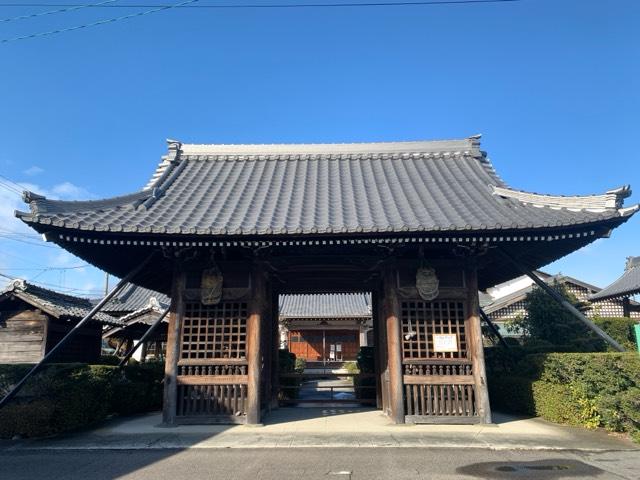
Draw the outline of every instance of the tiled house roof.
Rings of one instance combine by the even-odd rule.
[[[0,299],[13,296],[49,314],[56,318],[67,318],[75,320],[80,320],[90,312],[94,305],[91,300],[60,293],[55,291],[43,288],[27,282],[23,280],[14,280],[5,289],[0,292]],[[93,319],[102,323],[110,325],[121,325],[121,322],[116,318],[103,312],[99,312],[94,315]]]
[[[631,296],[640,293],[640,257],[628,257],[623,275],[611,284],[600,291],[591,296],[589,300],[596,301],[600,301],[615,298],[621,298]]]

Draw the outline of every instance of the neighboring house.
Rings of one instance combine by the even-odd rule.
[[[356,359],[360,346],[372,345],[373,341],[372,330],[371,295],[367,293],[340,293],[338,294],[314,294],[284,295],[280,296],[279,315],[281,342],[282,346],[288,346],[289,351],[310,362],[330,362],[351,361]]]
[[[120,320],[121,324],[105,331],[103,337],[115,351],[115,355],[124,355],[144,334],[165,310],[169,307],[170,299],[166,295],[132,284],[128,284],[110,301],[104,307],[104,311]],[[166,350],[166,338],[167,330],[166,321],[164,321],[136,352],[133,358],[140,360],[164,358]]]
[[[631,297],[640,293],[640,257],[627,257],[625,267],[624,273],[611,284],[590,297],[591,301],[598,306],[611,302],[613,298],[621,302],[623,307],[623,317],[636,318],[640,318],[640,304],[631,300]]]
[[[483,310],[499,329],[503,336],[521,337],[520,333],[507,330],[505,325],[517,318],[522,317],[526,314],[525,305],[526,296],[534,288],[533,281],[526,276],[522,276],[487,289],[487,293],[492,299],[482,306]],[[587,317],[623,317],[623,302],[619,299],[610,299],[596,303],[590,301],[591,296],[603,289],[574,278],[560,274],[552,275],[537,270],[536,274],[547,283],[551,285],[557,282],[565,286],[568,292],[580,302],[580,308]],[[640,318],[640,312],[636,312],[632,315]]]
[[[93,303],[88,299],[67,295],[40,287],[22,280],[14,280],[0,294],[0,363],[38,363],[93,307]],[[53,360],[57,362],[93,362],[99,359],[101,351],[101,336],[104,325],[116,326],[121,323],[115,318],[103,312],[95,314],[94,319],[81,328]]]

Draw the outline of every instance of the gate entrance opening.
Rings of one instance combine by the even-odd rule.
[[[278,397],[279,405],[312,406],[342,404],[354,406],[376,404],[376,385],[372,301],[372,292],[345,292],[339,293],[299,294],[279,294],[279,322],[281,357],[286,361],[280,363],[280,390]]]

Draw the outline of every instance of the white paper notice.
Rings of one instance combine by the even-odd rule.
[[[433,334],[433,346],[434,352],[457,352],[458,348],[457,335],[455,334]]]

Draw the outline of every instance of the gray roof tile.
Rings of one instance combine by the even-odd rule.
[[[279,314],[280,318],[334,318],[369,317],[372,315],[371,310],[371,295],[368,293],[339,293],[335,294],[302,294],[280,295]]]
[[[611,191],[602,195],[562,197],[527,193],[509,189],[496,174],[475,138],[447,141],[317,145],[186,145],[171,141],[168,156],[164,158],[148,186],[135,194],[105,200],[81,202],[54,201],[28,192],[25,199],[30,203],[31,214],[19,214],[24,221],[81,230],[222,236],[287,235],[401,232],[478,231],[554,227],[593,223],[633,214],[637,208],[622,209],[622,199],[631,194],[628,188]]]
[[[152,290],[129,283],[113,298],[105,305],[104,310],[118,316],[132,313],[144,309],[150,305],[151,298],[155,298],[159,305],[157,307],[163,310],[169,306],[171,300],[166,295]]]
[[[593,301],[599,301],[614,298],[619,298],[626,297],[640,293],[640,257],[628,257],[623,275],[611,284],[589,298]]]

